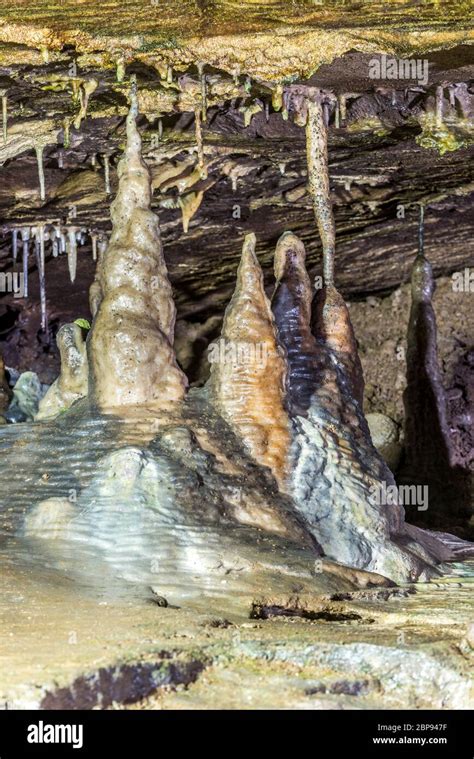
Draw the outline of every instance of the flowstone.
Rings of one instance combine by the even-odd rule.
[[[372,444],[362,407],[363,377],[347,306],[333,283],[334,244],[330,199],[320,197],[314,205],[324,243],[326,283],[314,293],[305,268],[305,246],[289,232],[279,241],[275,258],[276,290],[271,304],[267,298],[252,236],[245,238],[235,293],[227,310],[219,349],[213,351],[211,379],[203,389],[186,392],[186,379],[177,364],[173,347],[175,310],[160,241],[158,221],[150,209],[151,177],[141,155],[136,92],[132,87],[126,150],[119,169],[119,190],[112,208],[113,232],[108,249],[100,258],[93,293],[97,308],[87,342],[89,377],[87,395],[54,419],[19,430],[7,430],[1,444],[14,443],[5,456],[3,472],[18,472],[0,490],[11,506],[3,529],[24,541],[30,555],[94,584],[101,583],[101,566],[124,581],[149,585],[171,605],[207,603],[212,598],[224,607],[255,605],[293,609],[310,608],[318,596],[369,586],[408,582],[438,574],[437,564],[469,553],[469,545],[407,526],[400,504],[382,504],[375,497],[384,484],[395,487],[393,476]],[[311,90],[308,114],[314,128],[308,130],[311,173],[327,172],[327,145],[318,92]],[[67,499],[73,508],[58,509],[59,498]],[[324,194],[324,186],[312,183],[315,194]],[[46,527],[53,540],[44,540]]]

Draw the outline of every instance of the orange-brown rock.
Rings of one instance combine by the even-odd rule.
[[[286,364],[284,355],[277,342],[275,326],[269,302],[265,294],[262,272],[255,253],[255,235],[249,234],[245,239],[241,260],[237,275],[236,289],[225,314],[221,338],[210,349],[211,375],[208,386],[210,399],[243,442],[245,447],[258,463],[269,467],[279,482],[283,481],[286,473],[286,460],[290,442],[289,421],[284,406],[286,375]]]

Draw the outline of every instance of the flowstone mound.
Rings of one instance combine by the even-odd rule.
[[[8,534],[22,536],[32,555],[96,584],[101,582],[97,562],[125,581],[152,586],[169,604],[201,603],[203,595],[225,605],[303,607],[318,595],[370,585],[405,582],[437,575],[437,563],[460,556],[435,536],[405,525],[403,507],[381,503],[374,497],[384,483],[394,486],[394,479],[372,444],[361,406],[363,378],[347,307],[334,286],[334,242],[332,212],[324,182],[311,181],[315,212],[323,240],[326,282],[314,295],[306,270],[304,245],[289,232],[278,243],[275,258],[276,289],[271,305],[266,296],[253,235],[245,239],[235,292],[226,313],[221,338],[212,348],[212,375],[206,387],[185,394],[186,381],[176,362],[173,345],[175,311],[160,242],[158,221],[150,209],[150,175],[141,157],[141,143],[136,124],[138,98],[132,86],[126,150],[119,170],[120,186],[112,209],[113,233],[109,247],[101,257],[93,292],[97,308],[87,342],[89,369],[88,394],[52,421],[7,431],[12,443],[3,471],[9,471],[10,455],[27,475],[20,483],[15,476],[1,488],[12,509],[4,525]],[[312,88],[307,94],[309,172],[314,177],[327,175],[326,134],[318,92]],[[80,342],[77,335],[68,333],[76,350]],[[70,363],[71,351],[63,351],[65,364]]]

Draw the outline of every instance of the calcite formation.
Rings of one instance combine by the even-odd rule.
[[[158,220],[150,210],[151,184],[149,172],[141,156],[141,140],[136,125],[137,103],[135,90],[132,94],[132,105],[127,122],[127,147],[119,167],[120,187],[111,211],[114,230],[105,254],[100,261],[96,285],[97,311],[89,342],[92,393],[97,405],[102,408],[149,403],[161,405],[182,399],[186,385],[186,378],[177,365],[172,346],[174,338],[175,310],[163,257]]]
[[[68,508],[59,527],[51,524],[51,498],[58,498],[57,484],[68,480],[63,467],[51,479],[50,489],[27,525],[28,540],[34,539],[34,524],[49,524],[56,538],[47,555],[61,554],[62,541],[84,543],[101,554],[123,578],[155,583],[176,599],[204,587],[217,596],[222,570],[231,575],[227,590],[248,598],[266,586],[270,595],[278,585],[283,597],[298,576],[302,595],[329,587],[411,581],[437,574],[436,564],[469,553],[469,547],[451,537],[448,542],[405,524],[402,505],[381,500],[384,487],[395,488],[394,478],[372,444],[362,408],[362,375],[348,310],[333,281],[334,253],[331,233],[324,246],[328,281],[314,293],[305,266],[305,247],[295,235],[286,232],[278,243],[275,256],[276,287],[271,303],[267,298],[252,234],[245,238],[234,295],[226,311],[221,338],[210,349],[211,376],[205,388],[185,394],[186,385],[172,349],[175,313],[160,242],[158,221],[150,209],[150,175],[141,157],[136,94],[133,86],[127,126],[127,147],[119,169],[119,189],[112,208],[113,233],[108,248],[100,258],[91,298],[98,304],[88,341],[90,375],[87,395],[66,414],[77,431],[75,445],[94,424],[104,425],[99,460],[93,475],[83,476],[74,517]],[[313,154],[311,172],[327,172],[324,125],[320,122],[319,150]],[[330,202],[314,204],[319,229],[332,229]],[[82,451],[84,474],[96,458],[92,450]],[[57,430],[37,428],[46,441]],[[77,350],[78,334],[67,332]],[[61,377],[51,397],[60,389]]]
[[[220,341],[211,354],[211,377],[209,383],[209,398],[243,442],[250,453],[259,463],[269,467],[279,482],[285,479],[287,453],[289,446],[289,420],[284,405],[286,378],[286,364],[282,350],[278,343],[271,308],[264,290],[262,272],[255,253],[255,235],[251,234],[245,239],[235,292],[226,312]]]
[[[82,327],[75,323],[62,326],[58,333],[57,341],[61,357],[61,374],[52,384],[40,402],[36,420],[46,419],[54,417],[70,408],[74,402],[87,395],[88,391],[88,375],[89,371],[86,348]]]
[[[436,317],[432,302],[435,286],[432,267],[424,252],[424,209],[420,208],[419,249],[413,265],[411,279],[412,302],[407,335],[407,386],[403,396],[405,411],[405,456],[400,475],[400,482],[422,483],[430,490],[432,510],[429,515],[431,523],[438,524],[443,515],[449,520],[462,516],[469,516],[470,480],[468,472],[457,464],[450,438],[446,396],[442,381],[438,358]]]

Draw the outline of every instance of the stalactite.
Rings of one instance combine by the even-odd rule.
[[[109,154],[105,153],[104,156],[104,175],[105,191],[106,195],[111,194],[110,179],[110,163]]]
[[[18,229],[13,227],[12,232],[12,253],[13,261],[15,262],[17,261],[18,245]]]
[[[64,133],[63,141],[63,145],[67,150],[70,146],[70,122],[68,118],[66,117],[63,122],[63,135]]]
[[[44,150],[44,145],[38,143],[35,147],[36,156],[37,160],[38,173],[40,193],[40,198],[43,202],[46,197],[44,166],[43,156]]]
[[[71,283],[74,283],[76,277],[77,265],[77,240],[76,236],[77,228],[70,225],[67,229],[67,239],[68,243],[67,247],[67,251],[68,269]]]
[[[444,94],[444,90],[443,86],[439,85],[436,88],[435,106],[436,116],[435,115],[436,121],[436,125],[440,128],[443,124],[443,114]]]
[[[36,260],[38,272],[40,296],[41,318],[41,327],[43,332],[47,332],[47,319],[46,296],[46,283],[45,260],[45,228],[44,224],[39,224],[33,231],[34,235]]]
[[[200,62],[198,64],[198,71],[200,79],[201,99],[201,113],[203,124],[207,119],[207,87],[206,76],[204,73],[204,63]]]
[[[2,98],[2,117],[3,137],[3,141],[5,145],[8,140],[8,98],[6,94],[3,94],[1,100]]]
[[[116,62],[116,82],[120,83],[124,81],[126,72],[125,61],[124,57],[120,56]]]
[[[20,232],[21,236],[23,249],[22,250],[22,262],[24,285],[23,284],[24,293],[24,297],[27,298],[28,296],[28,265],[29,251],[30,229],[29,227],[22,227]]]
[[[64,155],[62,150],[59,150],[58,153],[58,167],[59,169],[63,169],[64,167]]]
[[[203,179],[207,177],[207,170],[205,165],[203,141],[201,125],[201,115],[200,110],[196,107],[195,112],[195,136],[197,148],[198,160],[198,165],[200,172],[201,176]]]
[[[88,105],[90,97],[98,87],[98,81],[95,79],[90,79],[82,82],[79,93],[80,99],[80,110],[75,118],[74,123],[75,128],[79,130],[82,122],[86,118],[87,114]]]
[[[239,109],[243,114],[244,118],[244,127],[248,127],[251,123],[252,119],[255,115],[263,110],[263,105],[260,101],[256,100],[248,106],[244,106]]]
[[[335,105],[334,120],[334,124],[336,129],[340,129],[340,110],[339,103],[337,100]]]
[[[306,131],[308,182],[316,220],[323,247],[323,259],[325,283],[330,286],[334,281],[335,225],[331,206],[328,164],[327,131],[324,122],[321,104],[319,97],[308,98],[308,117]]]
[[[163,120],[164,119],[160,118],[158,120],[158,136],[161,141],[163,134]]]
[[[283,105],[284,89],[282,84],[277,84],[276,88],[273,90],[272,97],[272,106],[275,111],[280,111]]]
[[[94,231],[90,233],[92,248],[92,259],[95,263],[97,260],[97,235]]]
[[[286,473],[286,460],[290,442],[288,417],[284,409],[284,394],[286,367],[283,354],[277,343],[275,326],[270,306],[264,290],[263,275],[255,253],[256,235],[250,234],[245,238],[234,294],[226,310],[220,339],[209,351],[211,374],[208,386],[210,400],[242,440],[253,458],[262,465],[268,466],[279,481],[283,483]]]
[[[191,192],[179,198],[179,203],[182,214],[183,233],[187,234],[189,229],[189,224],[192,219],[198,210],[202,202],[204,196],[204,192]]]
[[[338,99],[340,118],[341,123],[344,123],[346,119],[347,111],[347,106],[346,95],[342,94],[338,95]]]

